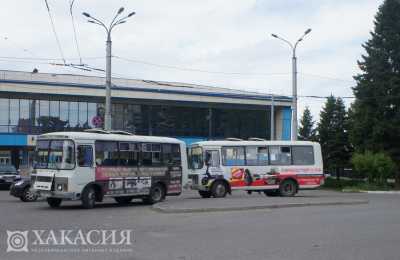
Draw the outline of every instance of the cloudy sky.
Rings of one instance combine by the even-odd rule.
[[[76,27],[78,44],[83,62],[95,67],[105,68],[105,31],[98,26],[88,23],[81,13],[85,11],[108,23],[120,6],[125,6],[125,12],[136,11],[135,15],[128,22],[117,27],[113,33],[113,55],[123,58],[113,58],[113,72],[115,76],[142,79],[193,83],[283,95],[291,95],[291,51],[287,44],[269,36],[275,33],[291,41],[297,40],[308,27],[313,30],[298,47],[298,91],[300,96],[319,95],[352,96],[353,76],[358,73],[357,61],[363,52],[361,45],[370,37],[375,13],[383,0],[161,0],[75,0],[72,8]],[[67,63],[79,63],[79,54],[76,47],[70,13],[70,0],[47,0],[61,46],[61,53],[54,35],[44,0],[3,0],[0,12],[0,69],[30,71],[36,67],[41,72],[71,73],[90,75],[102,75],[97,72],[89,72],[47,64],[51,62],[62,62],[63,55]],[[324,99],[299,98],[299,114],[307,104],[317,118]]]

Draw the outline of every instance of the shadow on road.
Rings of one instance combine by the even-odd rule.
[[[142,203],[144,202],[132,202],[125,204],[120,204],[113,202],[109,201],[111,202],[108,202],[96,204],[94,208],[89,210],[103,209],[108,208],[140,208],[151,207],[147,204]],[[65,205],[61,204],[62,205],[58,208],[50,208],[44,200],[43,205],[42,205],[38,207],[38,210],[52,210],[61,211],[66,210],[64,211],[71,210],[88,210],[84,208],[83,208],[79,202],[80,201],[76,201],[76,204],[69,205]]]

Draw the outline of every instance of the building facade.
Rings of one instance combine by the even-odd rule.
[[[291,97],[275,96],[273,103],[270,96],[264,94],[228,89],[180,83],[125,79],[113,79],[112,96],[112,129],[122,130],[141,135],[152,135],[177,137],[189,143],[200,140],[221,139],[232,137],[245,139],[253,137],[271,139],[271,118],[274,119],[274,139],[290,140],[291,107]],[[104,78],[73,75],[20,72],[12,71],[0,71],[0,164],[12,163],[18,168],[25,168],[31,164],[33,157],[33,149],[37,135],[44,133],[58,131],[80,131],[90,128],[99,128],[103,127],[105,93]],[[274,105],[274,116],[271,115],[271,105]]]

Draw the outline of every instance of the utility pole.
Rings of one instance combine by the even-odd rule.
[[[271,98],[271,123],[270,121],[271,127],[270,136],[270,140],[275,140],[275,109],[274,96],[272,93]]]
[[[289,45],[291,47],[292,51],[292,120],[291,139],[295,141],[296,139],[297,141],[298,132],[297,134],[298,130],[297,124],[298,126],[297,117],[297,98],[298,100],[297,91],[297,63],[296,50],[299,43],[303,40],[305,36],[311,32],[311,29],[307,29],[302,36],[296,41],[294,45],[289,41],[275,34],[272,34],[272,37],[276,38],[283,41]]]
[[[98,19],[85,12],[81,13],[86,17],[89,18],[88,22],[102,26],[106,31],[107,35],[106,48],[106,86],[105,84],[106,92],[105,105],[104,128],[106,131],[111,130],[112,126],[111,125],[112,120],[111,115],[111,88],[112,84],[111,71],[111,65],[112,53],[111,49],[112,45],[111,34],[113,28],[118,25],[126,22],[127,19],[135,14],[135,12],[131,12],[126,16],[117,20],[117,17],[125,10],[121,6],[108,27],[101,21]]]

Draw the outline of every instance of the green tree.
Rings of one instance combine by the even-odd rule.
[[[300,140],[309,141],[313,141],[316,139],[315,136],[314,121],[308,106],[304,109],[303,114],[300,120],[299,134],[298,139]]]
[[[396,186],[400,189],[400,79],[400,1],[396,0],[385,0],[380,7],[374,21],[375,27],[370,39],[363,45],[366,52],[358,63],[363,72],[354,77],[357,83],[353,90],[356,98],[352,110],[353,118],[351,135],[351,139],[357,151],[362,152],[369,150],[374,152],[378,152],[382,151],[390,155],[393,161],[397,163],[396,180]]]
[[[329,96],[320,114],[320,121],[317,128],[318,132],[318,140],[321,145],[325,169],[330,172],[335,172],[338,179],[340,178],[341,173],[348,164],[351,156],[351,151],[349,143],[348,128],[349,127],[346,109],[342,99]]]

